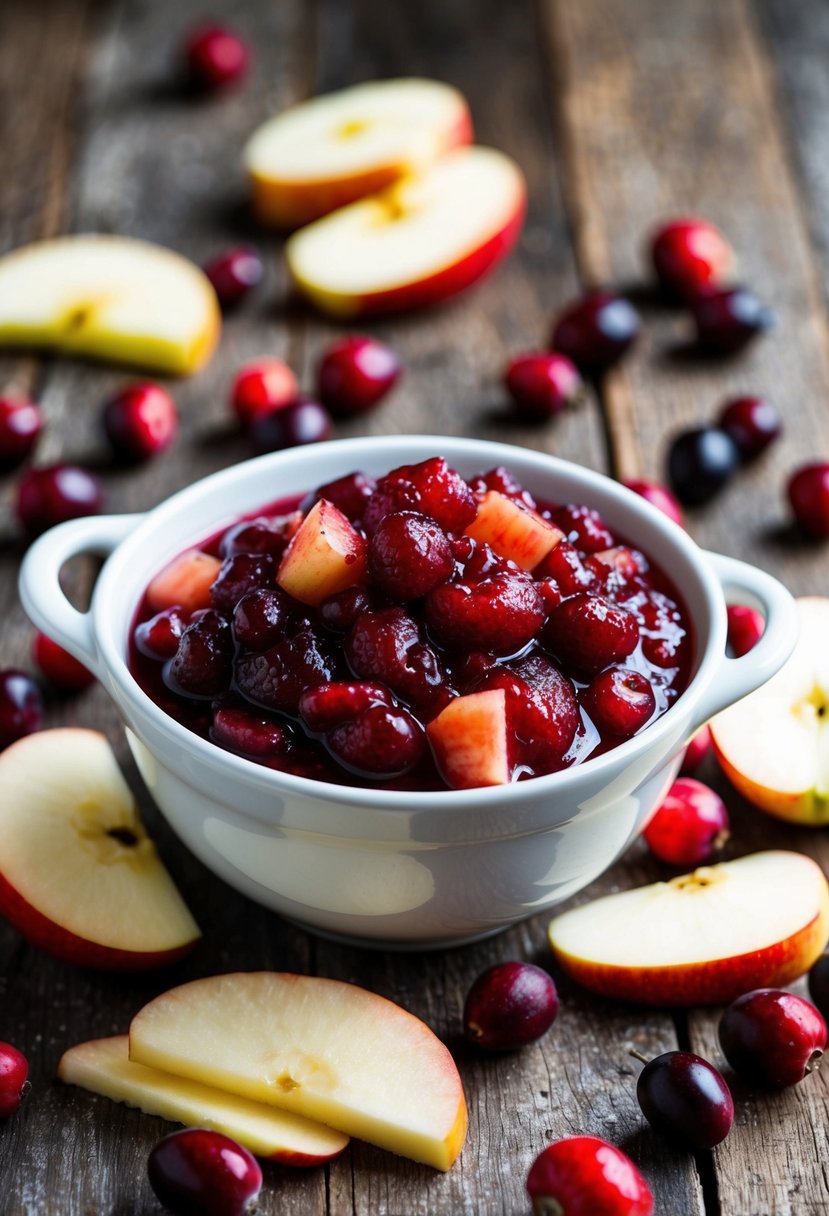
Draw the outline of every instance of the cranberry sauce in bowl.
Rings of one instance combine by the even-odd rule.
[[[638,733],[667,710],[689,682],[693,655],[689,619],[677,589],[647,555],[632,548],[589,506],[535,501],[503,467],[465,480],[438,456],[373,479],[357,471],[318,488],[303,499],[271,503],[175,558],[150,581],[131,629],[129,662],[133,676],[157,706],[214,744],[272,768],[333,783],[418,790],[482,787],[544,775],[584,761]]]

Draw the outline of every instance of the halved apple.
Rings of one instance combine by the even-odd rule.
[[[819,826],[829,823],[829,635],[829,597],[805,597],[797,600],[800,628],[799,640],[790,658],[770,681],[714,718],[710,724],[715,751],[723,770],[737,790],[756,806],[783,819]]]
[[[506,725],[506,695],[503,689],[492,689],[453,698],[437,717],[427,724],[426,731],[440,773],[452,788],[461,789],[508,784],[510,779]]]
[[[445,1170],[452,1165],[465,1139],[467,1115],[461,1080],[449,1051],[424,1023],[389,1000],[349,983],[286,973],[258,972],[222,975],[194,981],[160,995],[137,1014],[130,1026],[130,1059],[314,1119],[379,1146]]]
[[[820,867],[805,855],[784,851],[766,851],[715,866],[699,868],[690,874],[595,900],[553,919],[548,929],[549,940],[559,964],[575,980],[603,996],[656,1006],[726,1003],[752,988],[783,986],[810,968],[829,939],[829,885]]]
[[[0,258],[0,345],[45,347],[69,354],[113,360],[158,372],[185,375],[194,372],[208,360],[218,340],[222,323],[216,294],[205,273],[181,255],[153,243],[112,235],[72,235],[28,244]]]
[[[251,185],[253,207],[259,221],[282,227],[297,227],[389,185],[408,173],[421,171],[451,148],[472,142],[472,123],[464,97],[450,85],[429,79],[405,78],[368,82],[301,102],[267,121],[252,135],[243,154]]]
[[[521,231],[527,194],[522,174],[512,159],[493,149],[472,147],[453,150],[421,175],[409,176],[384,191],[342,208],[296,232],[285,245],[288,266],[296,286],[322,311],[341,318],[392,312],[434,304],[466,288],[492,268],[511,249]]]
[[[0,912],[30,941],[65,961],[112,970],[148,969],[170,963],[186,954],[200,937],[199,930],[146,833],[133,798],[105,736],[86,729],[68,728],[43,731],[25,737],[0,754]]]
[[[348,1136],[297,1115],[129,1061],[128,1035],[121,1035],[78,1044],[64,1053],[58,1065],[58,1076],[63,1081],[141,1109],[145,1113],[155,1115],[191,1126],[207,1127],[232,1137],[258,1156],[273,1159],[287,1165],[307,1167],[321,1164],[339,1155],[348,1144]]]

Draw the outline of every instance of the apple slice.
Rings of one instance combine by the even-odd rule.
[[[825,825],[829,820],[829,597],[804,597],[797,601],[800,624],[799,640],[790,658],[770,681],[714,718],[710,724],[714,748],[721,765],[732,784],[754,805],[783,819],[806,824]]]
[[[180,554],[154,577],[148,586],[146,596],[149,607],[156,612],[175,606],[181,607],[188,614],[211,605],[210,589],[219,574],[222,564],[218,558],[197,549]]]
[[[105,736],[87,729],[67,728],[43,731],[25,737],[0,754],[0,912],[31,942],[68,962],[107,969],[128,970],[152,968],[175,961],[187,953],[199,938],[199,931],[145,831],[132,796]]]
[[[158,1116],[190,1126],[207,1127],[232,1137],[258,1156],[273,1159],[287,1165],[307,1167],[318,1165],[338,1156],[348,1144],[348,1136],[303,1117],[129,1061],[129,1036],[123,1035],[81,1043],[65,1052],[58,1065],[58,1076],[63,1081],[141,1109],[145,1113]]]
[[[506,728],[506,695],[504,689],[491,689],[454,698],[426,727],[428,738],[433,750],[437,767],[448,784],[455,789],[463,789],[506,784],[510,781]]]
[[[262,972],[229,974],[194,981],[160,995],[137,1014],[129,1027],[131,1060],[315,1119],[346,1133],[443,1170],[450,1168],[466,1138],[467,1114],[461,1080],[449,1051],[423,1022],[390,1001],[349,983],[285,973]]]
[[[532,511],[522,507],[499,491],[490,490],[482,497],[475,520],[466,528],[466,534],[477,540],[487,543],[497,553],[528,571],[533,570],[564,537],[564,533],[554,525]]]
[[[243,154],[251,185],[253,207],[259,221],[282,227],[295,227],[388,186],[406,174],[422,170],[451,148],[472,142],[472,123],[466,103],[459,91],[441,82],[416,77],[368,82],[302,102],[269,119],[252,135]]]
[[[344,513],[326,499],[320,499],[311,509],[294,535],[282,558],[275,581],[293,597],[308,605],[317,606],[326,598],[356,584],[364,578],[366,570],[366,543],[364,537],[357,533]]]
[[[73,235],[26,245],[0,258],[0,345],[47,347],[69,354],[102,358],[159,372],[184,375],[194,372],[208,360],[218,340],[222,321],[215,291],[202,271],[178,253],[148,242],[109,235]]]
[[[325,313],[345,318],[406,310],[436,303],[466,288],[489,270],[510,250],[519,235],[525,210],[526,191],[523,176],[514,162],[502,153],[478,146],[453,150],[420,176],[409,176],[384,191],[343,208],[295,233],[286,244],[287,265],[298,288]]]
[[[662,882],[600,898],[553,919],[547,933],[558,962],[573,979],[603,996],[656,1006],[681,1006],[729,1002],[741,993],[757,987],[781,987],[806,971],[821,953],[829,937],[829,888],[823,872],[809,857],[793,852],[768,850]]]

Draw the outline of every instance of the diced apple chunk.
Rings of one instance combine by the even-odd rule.
[[[193,549],[179,555],[152,580],[147,590],[147,603],[155,613],[174,606],[180,606],[186,614],[210,606],[210,588],[222,567],[219,559],[200,550]]]
[[[491,490],[483,496],[475,519],[466,530],[466,534],[474,539],[487,543],[495,552],[526,570],[533,570],[561,540],[564,534],[554,525],[534,512],[522,507],[499,491]]]
[[[507,750],[505,695],[504,689],[493,689],[454,698],[426,728],[439,770],[451,788],[462,789],[507,784],[510,778]]]
[[[346,516],[328,500],[321,499],[313,506],[295,534],[281,561],[275,580],[285,591],[305,604],[317,606],[326,598],[358,583],[364,578],[366,570],[366,542],[355,530]]]

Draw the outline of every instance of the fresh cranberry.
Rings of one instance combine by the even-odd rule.
[[[705,725],[698,729],[687,744],[680,769],[680,775],[687,776],[697,771],[712,752],[713,743],[709,726]]]
[[[359,618],[365,613],[371,610],[372,604],[369,596],[365,589],[355,586],[344,590],[329,597],[320,604],[320,614],[324,623],[329,629],[342,633],[348,632]]]
[[[197,28],[191,32],[184,46],[185,63],[191,86],[204,91],[214,91],[238,80],[247,72],[250,58],[249,50],[245,42],[231,30],[216,24],[208,24]]]
[[[0,1118],[6,1118],[16,1112],[29,1090],[27,1058],[17,1048],[7,1042],[0,1042]]]
[[[384,686],[377,683],[338,681],[317,685],[304,691],[299,702],[299,713],[310,730],[316,732],[328,731],[353,719],[375,704],[391,708],[392,702],[390,694]]]
[[[293,370],[282,360],[277,358],[264,358],[244,366],[238,373],[231,389],[231,406],[242,426],[248,427],[259,415],[283,408],[297,400],[298,386]]]
[[[829,1019],[829,954],[824,953],[812,967],[809,973],[808,982],[810,996],[815,1005],[825,1019]]]
[[[230,685],[232,670],[233,645],[230,627],[225,619],[212,609],[205,609],[184,630],[175,654],[164,667],[164,681],[172,691],[196,698],[214,697],[226,692]]]
[[[740,657],[752,650],[764,632],[765,624],[762,614],[755,609],[744,605],[729,605],[727,609],[728,630],[727,635],[728,644],[735,657]]]
[[[513,770],[521,769],[533,775],[544,775],[559,768],[576,735],[580,720],[577,700],[573,685],[548,658],[538,653],[490,668],[474,690],[500,689],[504,690],[510,766]]]
[[[374,779],[389,779],[401,776],[413,770],[421,760],[425,749],[425,735],[421,726],[406,708],[390,708],[380,703],[369,707],[347,722],[332,729],[325,737],[326,746],[340,763],[357,775]]]
[[[527,1189],[533,1205],[534,1216],[600,1216],[650,1216],[653,1212],[653,1197],[644,1179],[632,1161],[620,1150],[600,1139],[590,1136],[575,1136],[556,1142],[545,1149],[534,1161],[527,1178]]]
[[[537,1040],[550,1029],[559,1011],[559,1002],[555,984],[547,972],[532,964],[521,962],[505,962],[490,967],[478,976],[467,994],[463,1014],[464,1034],[469,1041],[486,1051],[507,1051],[516,1050]]]
[[[301,694],[307,687],[337,679],[338,666],[336,658],[327,640],[319,637],[309,621],[303,621],[288,636],[284,636],[272,646],[263,652],[242,655],[236,660],[235,675],[238,690],[250,701],[265,708],[296,715]]]
[[[298,399],[284,407],[256,416],[250,425],[249,432],[255,451],[260,454],[323,441],[331,436],[332,428],[331,418],[322,405],[310,399]]]
[[[552,611],[542,633],[542,641],[567,665],[581,673],[594,673],[623,660],[634,650],[639,640],[639,633],[635,619],[630,613],[591,593],[581,592],[566,599]]]
[[[148,620],[140,623],[135,630],[134,639],[138,650],[147,657],[158,660],[166,660],[172,658],[178,648],[179,642],[185,627],[185,622],[179,608],[171,607],[160,612]]]
[[[345,651],[351,668],[361,680],[381,681],[416,711],[436,714],[448,698],[445,672],[436,652],[427,644],[416,621],[401,608],[389,608],[380,611],[369,612],[358,618],[346,640]]]
[[[44,425],[44,419],[41,411],[35,403],[24,398],[0,397],[0,469],[7,470],[15,467],[24,461],[34,449]]]
[[[321,486],[302,501],[301,509],[306,514],[316,502],[322,499],[332,503],[352,522],[359,522],[362,518],[368,501],[376,489],[376,482],[370,477],[358,471],[343,476]]]
[[[796,1084],[817,1067],[827,1043],[827,1025],[818,1010],[807,1001],[787,991],[771,989],[757,989],[739,997],[724,1011],[719,1024],[719,1039],[724,1055],[735,1072],[747,1083],[772,1088],[784,1088]]]
[[[387,516],[376,529],[370,540],[368,548],[368,566],[371,579],[379,591],[400,602],[422,597],[450,577],[454,569],[454,561],[450,545],[445,533],[433,519],[415,512],[399,512]]]
[[[604,372],[617,363],[627,352],[638,337],[641,325],[639,315],[627,300],[605,292],[596,292],[589,294],[560,314],[554,325],[550,344],[553,349],[569,358],[585,375]]]
[[[363,521],[367,532],[372,533],[386,515],[394,511],[413,510],[432,517],[446,532],[461,533],[476,517],[478,506],[477,499],[469,486],[459,474],[448,466],[444,458],[435,457],[414,465],[400,466],[379,480],[375,493],[368,502]]]
[[[255,287],[262,281],[264,270],[262,261],[257,251],[249,246],[239,246],[227,250],[210,261],[204,268],[205,273],[212,285],[223,309],[230,309],[238,303]]]
[[[239,645],[252,650],[264,650],[276,643],[284,632],[289,613],[289,601],[284,592],[277,588],[258,587],[244,593],[235,603],[232,622],[234,640]]]
[[[402,368],[398,357],[390,347],[370,337],[348,336],[329,347],[322,358],[318,371],[317,387],[320,400],[335,417],[347,417],[367,412],[380,403],[400,377]]]
[[[497,466],[484,473],[473,478],[469,484],[474,493],[482,495],[491,490],[501,493],[531,510],[536,510],[537,503],[529,491],[524,488],[510,471],[503,466]]]
[[[260,1192],[262,1184],[262,1171],[252,1154],[230,1137],[211,1129],[186,1128],[170,1134],[157,1143],[149,1155],[147,1169],[152,1190],[162,1205],[175,1216],[242,1216],[250,1210]]]
[[[472,691],[489,672],[498,666],[498,660],[491,654],[484,651],[472,650],[453,663],[452,672],[453,685],[461,692],[466,693]]]
[[[241,554],[268,554],[276,560],[280,558],[301,523],[301,516],[297,511],[288,515],[272,518],[259,518],[251,520],[244,520],[228,529],[223,535],[219,548],[219,555],[224,559]]]
[[[32,654],[35,664],[47,679],[55,688],[68,692],[80,691],[92,684],[96,678],[91,672],[56,642],[40,631],[34,637]]]
[[[576,548],[568,540],[563,540],[551,550],[535,570],[535,577],[544,579],[549,578],[554,580],[564,598],[580,592],[598,588],[597,574],[585,564]]]
[[[734,264],[734,257],[731,247],[718,229],[708,221],[697,218],[685,218],[670,221],[659,229],[652,238],[651,255],[654,268],[660,284],[669,296],[692,299],[701,292],[721,284],[728,276]]]
[[[730,400],[723,406],[718,419],[718,426],[730,436],[744,460],[750,459],[761,453],[780,435],[782,427],[780,416],[772,404],[760,397],[747,396]]]
[[[284,726],[269,718],[238,707],[219,707],[214,713],[210,736],[213,742],[226,749],[252,758],[265,759],[283,754],[288,746],[289,736]]]
[[[533,581],[517,570],[497,573],[476,583],[462,582],[446,582],[433,589],[426,598],[425,615],[429,629],[441,644],[452,648],[465,649],[471,647],[506,656],[516,653],[534,637],[545,619],[545,604]]]
[[[794,473],[788,482],[788,495],[797,524],[808,536],[818,539],[829,538],[829,463],[819,462],[803,466]]]
[[[701,294],[692,301],[692,310],[696,327],[698,345],[705,351],[724,355],[738,352],[759,334],[770,328],[774,322],[774,313],[746,288],[738,287]]]
[[[648,722],[655,712],[656,702],[652,686],[645,676],[634,670],[623,668],[614,668],[598,674],[581,695],[582,704],[601,734],[607,733],[624,738],[632,736]]]
[[[522,355],[515,358],[508,365],[505,376],[505,383],[514,403],[517,415],[530,420],[545,420],[553,417],[578,400],[584,389],[580,373],[572,361],[563,354],[542,352]]]
[[[232,613],[240,599],[249,592],[262,588],[270,587],[273,582],[275,568],[273,558],[267,554],[242,553],[224,559],[216,579],[210,587],[210,598],[213,607],[224,613]]]
[[[674,491],[684,505],[698,505],[708,502],[724,487],[738,467],[739,455],[732,438],[718,427],[705,427],[685,431],[675,437],[669,449],[668,460],[668,475]]]
[[[696,1152],[711,1149],[726,1138],[733,1124],[734,1104],[730,1089],[719,1071],[702,1057],[686,1051],[669,1051],[647,1061],[637,1081],[637,1098],[641,1109],[652,1128],[659,1134],[683,1147]]]
[[[669,490],[658,483],[642,480],[628,480],[623,483],[626,487],[645,499],[680,526],[684,525],[684,519],[682,509],[677,499]]]
[[[608,549],[615,544],[615,539],[596,510],[582,504],[567,504],[557,508],[552,515],[553,521],[565,534],[568,540],[584,554],[589,554]]]
[[[681,777],[674,782],[664,800],[644,829],[643,836],[651,852],[662,861],[674,866],[693,867],[708,861],[723,846],[729,835],[729,817],[723,801],[711,788],[693,778]]]
[[[44,712],[42,695],[38,686],[30,676],[16,669],[0,670],[0,751],[19,739],[40,729],[43,723]]]
[[[175,403],[169,393],[159,385],[152,383],[140,383],[129,386],[107,402],[102,415],[105,433],[115,456],[125,462],[140,462],[159,454],[171,446],[178,432],[179,420]]]
[[[104,491],[98,479],[85,470],[75,466],[54,464],[28,469],[23,475],[18,485],[16,511],[19,521],[30,535],[36,535],[57,524],[80,517],[100,513],[104,504]]]

